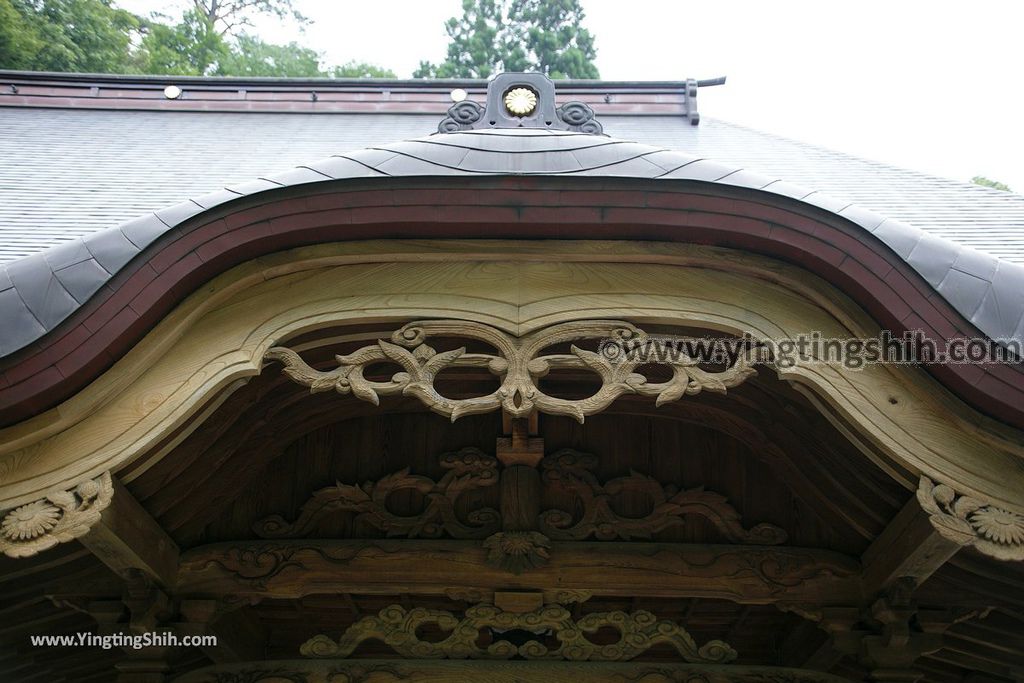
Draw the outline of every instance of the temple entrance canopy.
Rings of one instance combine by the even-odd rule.
[[[0,493],[3,596],[14,621],[4,632],[15,681],[62,674],[69,680],[163,681],[548,680],[668,681],[1015,680],[1024,664],[1019,562],[1024,558],[1024,418],[1012,281],[1021,267],[942,240],[856,205],[707,159],[608,137],[593,104],[559,100],[552,82],[537,74],[503,74],[490,82],[485,102],[456,101],[431,136],[345,154],[191,200],[6,266],[17,299],[5,299],[6,386],[0,390]],[[945,348],[953,338],[980,337],[1013,361],[983,364],[790,361],[787,342],[803,338],[865,340],[917,330]],[[52,661],[23,642],[32,634],[57,632],[217,638],[192,647],[161,642],[89,652],[55,648]],[[74,302],[40,301],[29,284],[48,278]],[[702,358],[692,345],[700,339],[736,353]],[[986,287],[972,291],[961,282],[986,270]]]

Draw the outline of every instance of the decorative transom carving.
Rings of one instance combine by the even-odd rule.
[[[340,483],[315,491],[292,523],[280,515],[267,516],[253,526],[255,533],[264,538],[296,538],[309,536],[323,518],[338,512],[356,513],[356,519],[371,525],[390,537],[427,538],[484,539],[489,564],[516,574],[548,563],[551,540],[615,540],[648,539],[664,529],[682,524],[688,515],[705,518],[730,542],[774,546],[786,542],[786,531],[766,522],[744,529],[740,515],[723,495],[700,488],[678,491],[638,472],[600,484],[592,472],[598,463],[595,456],[566,448],[544,458],[539,466],[543,469],[542,485],[554,490],[573,494],[575,512],[558,509],[543,510],[537,517],[534,529],[503,530],[502,512],[486,506],[466,512],[464,520],[456,513],[460,496],[468,492],[497,486],[502,467],[497,459],[473,447],[440,456],[440,463],[447,471],[439,481],[411,474],[408,467],[376,481],[357,485]],[[420,513],[397,515],[388,509],[388,496],[400,490],[416,490],[426,502]],[[641,517],[627,517],[614,512],[616,497],[646,495],[652,511]]]
[[[83,536],[100,518],[102,511],[110,504],[113,494],[113,487],[110,473],[106,472],[95,478],[83,481],[71,490],[60,490],[49,493],[43,498],[8,511],[0,523],[0,551],[11,557],[28,557],[61,543]]]
[[[929,517],[934,528],[944,537],[965,546],[969,545],[986,555],[1002,560],[1024,560],[1024,516],[983,502],[968,496],[957,494],[955,490],[944,484],[936,484],[922,475],[917,493],[918,500]]]
[[[508,659],[590,661],[627,661],[662,643],[671,644],[683,661],[693,663],[727,663],[735,660],[738,653],[723,641],[713,640],[699,647],[689,633],[680,625],[670,620],[660,620],[647,610],[591,613],[576,620],[564,606],[551,604],[523,613],[506,611],[492,604],[478,604],[466,610],[462,618],[448,611],[421,608],[407,609],[398,605],[387,606],[375,616],[365,617],[348,628],[336,642],[324,634],[315,636],[301,646],[300,653],[308,657],[344,658],[350,656],[363,641],[374,639],[385,643],[402,657],[424,659]],[[598,645],[585,636],[605,627],[615,628],[621,636],[616,643]],[[426,624],[434,624],[450,635],[437,642],[422,640],[417,633]],[[518,646],[501,638],[499,634],[510,630],[531,632],[539,636]],[[479,645],[481,631],[489,629],[496,640],[484,648]],[[551,648],[539,641],[544,633],[550,633],[557,645]]]
[[[278,514],[262,519],[253,528],[262,538],[291,538],[306,536],[322,518],[330,514],[343,511],[357,513],[357,518],[366,522],[390,536],[437,538],[446,533],[454,539],[482,539],[501,529],[499,512],[491,508],[478,509],[469,513],[465,522],[456,517],[455,506],[458,499],[464,492],[495,485],[498,480],[498,461],[475,448],[465,448],[456,453],[444,454],[439,462],[448,472],[437,482],[427,477],[410,474],[408,467],[376,481],[358,485],[337,484],[316,491],[302,507],[299,517],[291,524]],[[422,495],[427,505],[418,515],[396,515],[387,508],[387,497],[400,490],[413,490]]]
[[[591,471],[598,464],[595,456],[565,448],[542,459],[544,485],[569,491],[578,499],[578,514],[554,508],[540,513],[537,528],[552,540],[615,540],[647,539],[663,529],[682,524],[687,515],[705,518],[730,541],[743,544],[776,545],[786,542],[785,530],[763,522],[747,530],[740,524],[741,516],[722,494],[697,488],[675,492],[673,486],[663,486],[649,476],[637,472],[600,484]],[[483,539],[502,529],[500,511],[487,507],[471,510],[464,521],[454,512],[461,494],[498,484],[498,460],[473,447],[440,456],[441,465],[449,471],[436,483],[428,477],[410,474],[408,467],[379,480],[358,485],[340,483],[315,491],[292,523],[277,514],[259,520],[252,528],[262,538],[297,538],[309,536],[321,519],[338,512],[351,512],[390,537],[437,538],[446,534],[454,539]],[[424,509],[416,515],[396,515],[387,508],[387,498],[396,491],[416,489],[426,500]],[[654,509],[644,517],[626,517],[613,512],[614,500],[618,495],[646,493]],[[525,555],[527,538],[509,538],[492,542],[514,554],[518,547]]]
[[[700,488],[677,491],[671,486],[663,486],[651,477],[632,470],[628,476],[613,479],[601,485],[591,471],[597,466],[596,456],[565,449],[545,457],[541,464],[546,484],[568,490],[578,499],[582,512],[577,519],[572,513],[561,510],[548,510],[540,515],[539,529],[553,540],[582,540],[592,537],[601,540],[651,539],[652,535],[669,527],[681,525],[686,516],[699,516],[707,520],[731,542],[746,544],[775,545],[784,543],[788,535],[782,528],[762,522],[748,530],[741,525],[741,516],[723,495]],[[613,501],[618,495],[644,493],[654,509],[641,518],[625,517],[614,512]]]
[[[454,320],[429,320],[410,323],[393,333],[390,342],[382,340],[344,356],[336,356],[339,368],[323,372],[310,367],[294,350],[277,346],[267,351],[265,358],[284,363],[284,373],[313,392],[336,391],[379,405],[380,396],[401,394],[416,397],[435,412],[455,420],[464,415],[486,413],[501,409],[515,418],[527,417],[536,410],[546,414],[569,415],[583,423],[585,416],[603,411],[617,398],[626,393],[656,397],[656,406],[707,390],[723,394],[757,372],[741,355],[732,366],[718,373],[700,369],[698,360],[682,355],[661,360],[591,352],[572,345],[569,354],[540,354],[549,347],[584,340],[611,340],[617,343],[634,341],[647,335],[630,323],[619,321],[577,321],[551,326],[519,338],[482,323]],[[433,383],[442,370],[461,367],[486,368],[501,379],[500,387],[488,395],[465,399],[450,399],[439,394]],[[547,396],[537,385],[538,380],[556,369],[587,369],[599,375],[603,386],[591,396],[577,401]],[[497,353],[467,353],[465,347],[438,353],[425,342],[432,337],[464,338],[483,342],[495,348]],[[370,381],[363,375],[368,367],[383,362],[394,362],[403,368],[387,382]],[[642,374],[633,371],[640,365],[657,363],[671,368],[672,377],[664,382],[651,382]]]

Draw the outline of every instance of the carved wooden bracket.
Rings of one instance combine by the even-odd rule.
[[[402,657],[424,659],[506,659],[590,661],[627,661],[662,643],[671,644],[683,661],[691,663],[727,663],[735,660],[738,653],[722,640],[712,640],[700,647],[683,627],[671,620],[660,620],[647,610],[591,613],[576,620],[563,605],[549,604],[528,612],[506,611],[492,604],[479,604],[469,608],[461,618],[449,611],[418,608],[408,610],[398,605],[387,606],[375,616],[365,617],[348,628],[337,641],[325,635],[315,636],[301,646],[300,653],[308,657],[344,658],[349,656],[364,641],[374,639],[385,643]],[[612,644],[598,645],[585,636],[605,627],[611,627],[619,631],[620,639]],[[435,624],[449,635],[439,642],[422,640],[416,633],[426,624]],[[539,636],[518,646],[499,636],[510,629],[529,632]],[[485,647],[478,644],[484,630],[490,631],[494,641]],[[559,643],[553,648],[540,642],[547,633],[553,636],[548,644]]]
[[[285,374],[315,392],[334,390],[379,405],[380,396],[400,394],[415,396],[432,410],[453,420],[465,415],[485,413],[501,409],[513,417],[525,418],[535,411],[556,415],[569,415],[583,423],[585,416],[603,411],[619,396],[629,393],[656,397],[657,406],[704,390],[723,393],[757,372],[741,356],[732,367],[718,373],[699,369],[697,360],[681,354],[677,359],[630,358],[620,353],[595,353],[571,345],[571,354],[540,354],[550,346],[590,339],[614,342],[601,347],[621,351],[619,343],[633,342],[647,335],[640,329],[623,321],[575,321],[548,327],[518,338],[494,327],[475,322],[454,320],[429,320],[410,323],[393,333],[390,342],[382,340],[347,355],[336,357],[339,367],[329,371],[319,371],[306,364],[294,350],[278,346],[268,350],[264,359],[283,362]],[[449,399],[438,393],[433,384],[441,370],[459,367],[486,368],[501,379],[501,386],[491,394],[467,399]],[[550,396],[539,389],[536,382],[553,369],[587,369],[599,375],[603,385],[594,395],[574,401]],[[497,353],[467,353],[465,347],[438,353],[425,342],[430,337],[462,338],[488,343]],[[363,376],[367,367],[384,362],[396,363],[403,369],[386,382],[370,381]],[[673,376],[665,382],[651,382],[642,374],[633,372],[639,365],[654,363],[668,365]]]
[[[83,481],[71,490],[59,490],[48,493],[44,498],[7,511],[0,523],[0,552],[11,557],[28,557],[67,541],[83,536],[99,521],[103,510],[110,504],[113,496],[113,486],[110,472],[105,472],[97,477]]]
[[[985,555],[1002,560],[1024,560],[1024,516],[983,502],[967,496],[959,495],[949,485],[937,484],[922,475],[917,493],[917,497],[923,510],[928,514],[931,523],[940,535],[963,546],[972,546]]]

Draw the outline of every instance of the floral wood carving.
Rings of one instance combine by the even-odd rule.
[[[356,512],[358,520],[365,521],[390,536],[437,538],[446,533],[455,539],[483,539],[501,529],[499,512],[491,508],[480,508],[469,513],[465,523],[456,516],[455,505],[460,496],[468,491],[491,486],[497,483],[497,459],[474,448],[465,448],[457,452],[443,455],[439,463],[448,471],[437,483],[428,477],[410,474],[409,467],[378,480],[360,485],[337,484],[316,491],[303,506],[297,519],[291,524],[279,515],[268,516],[255,524],[254,531],[263,538],[291,538],[305,536],[326,516],[339,511]],[[393,493],[402,490],[415,490],[426,499],[426,507],[418,515],[396,515],[387,508],[387,499]]]
[[[507,531],[497,533],[487,538],[483,544],[488,551],[487,562],[492,566],[518,575],[526,570],[538,568],[546,564],[550,558],[550,539],[541,533],[530,531]]]
[[[653,534],[673,526],[682,525],[685,517],[693,515],[705,518],[730,541],[743,544],[776,545],[784,543],[788,535],[783,529],[765,522],[748,529],[742,527],[740,515],[721,494],[697,488],[676,492],[673,486],[663,486],[653,478],[633,471],[629,476],[613,479],[601,485],[591,471],[598,465],[595,456],[566,449],[545,457],[541,464],[546,485],[561,487],[573,493],[583,509],[577,521],[571,513],[561,510],[547,510],[540,515],[540,530],[553,540],[582,540],[592,537],[602,540],[650,539]],[[612,502],[618,495],[638,492],[645,495],[653,506],[652,513],[640,518],[624,517],[613,511]]]
[[[601,412],[623,393],[656,397],[656,406],[707,390],[723,393],[757,372],[742,356],[732,366],[720,372],[708,372],[698,367],[698,361],[685,355],[665,360],[630,358],[623,354],[592,352],[572,345],[569,354],[540,354],[550,346],[584,340],[611,340],[601,348],[621,350],[619,344],[645,337],[643,331],[624,321],[577,321],[551,326],[518,338],[496,328],[476,322],[453,320],[428,320],[408,324],[393,334],[390,342],[382,340],[344,356],[336,356],[338,368],[328,371],[319,371],[306,364],[296,352],[282,346],[269,349],[264,359],[283,362],[285,374],[298,383],[310,387],[312,393],[334,390],[379,405],[380,397],[395,394],[414,396],[431,409],[453,421],[464,415],[486,413],[501,409],[513,417],[527,417],[536,410],[548,414],[572,416],[582,423],[586,415]],[[465,399],[449,399],[438,393],[433,384],[438,374],[447,368],[482,367],[501,378],[501,386],[491,394]],[[588,369],[600,376],[602,387],[586,399],[570,400],[549,396],[539,389],[537,381],[553,369]],[[462,338],[483,342],[496,349],[496,353],[467,353],[465,347],[438,353],[425,342],[432,337]],[[633,370],[643,363],[659,363],[671,367],[672,377],[664,382],[652,382]],[[367,367],[383,362],[392,362],[403,368],[388,381],[370,381],[363,375]]]
[[[917,493],[918,501],[928,515],[933,526],[943,537],[965,546],[970,544],[982,553],[1001,560],[1024,560],[1024,516],[983,502],[968,496],[958,495],[949,485],[937,484],[922,475]]]
[[[662,643],[671,644],[683,661],[693,663],[727,663],[735,660],[738,654],[724,641],[712,640],[700,647],[683,627],[671,620],[659,620],[652,613],[641,610],[628,613],[620,611],[592,613],[576,619],[561,605],[549,604],[531,612],[521,613],[508,612],[490,604],[480,604],[467,609],[461,618],[448,611],[421,608],[407,609],[398,605],[387,606],[375,616],[365,617],[348,628],[337,642],[324,635],[315,636],[301,646],[300,653],[307,657],[347,658],[364,641],[374,639],[385,643],[402,657],[425,659],[506,659],[590,661],[627,661]],[[514,629],[537,633],[550,632],[557,647],[550,648],[537,640],[530,640],[519,646],[500,638],[500,632]],[[597,645],[585,636],[605,627],[611,627],[619,631],[620,639],[613,644]],[[426,624],[434,624],[450,635],[439,641],[424,641],[416,633]],[[481,631],[490,629],[496,640],[484,648],[478,644]]]
[[[83,481],[71,490],[62,490],[51,492],[44,498],[21,506],[7,512],[0,523],[0,552],[11,557],[29,557],[56,545],[85,535],[94,524],[99,521],[103,510],[110,504],[113,494],[113,487],[110,472],[105,472],[97,477]]]

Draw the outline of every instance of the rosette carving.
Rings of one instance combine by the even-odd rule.
[[[488,551],[487,561],[490,565],[518,575],[524,571],[540,567],[546,564],[550,558],[550,539],[542,534],[531,531],[508,531],[497,533],[487,538],[483,544]]]
[[[562,605],[549,604],[527,613],[508,612],[490,604],[480,604],[467,609],[461,618],[449,611],[420,608],[408,609],[398,605],[388,606],[375,616],[365,617],[348,628],[337,642],[324,635],[317,635],[302,645],[299,651],[306,657],[348,658],[363,641],[374,639],[385,643],[402,657],[425,659],[506,659],[590,661],[627,661],[660,644],[671,644],[683,661],[691,663],[727,663],[735,660],[738,654],[725,641],[713,640],[700,647],[682,626],[670,620],[660,620],[647,610],[591,613],[576,620]],[[519,646],[502,639],[500,634],[510,630],[552,634],[550,642],[559,644],[550,648],[539,640],[529,640]],[[621,636],[616,643],[598,645],[585,636],[606,627],[615,628]],[[450,635],[439,641],[423,641],[417,634],[422,627],[431,623]],[[478,644],[483,630],[489,630],[495,640],[485,647]]]
[[[954,489],[944,484],[936,484],[922,475],[916,495],[920,504],[928,515],[933,526],[943,537],[965,546],[969,545],[986,555],[1002,560],[1024,560],[1024,516],[983,502],[965,495],[958,495]]]
[[[623,346],[646,336],[640,329],[623,321],[577,321],[555,325],[518,338],[482,323],[452,320],[433,320],[411,323],[394,332],[390,341],[381,340],[345,356],[335,356],[339,367],[328,371],[316,370],[305,363],[297,353],[285,347],[271,347],[264,358],[283,363],[285,374],[314,393],[333,390],[379,405],[381,395],[413,395],[431,409],[453,421],[464,415],[485,413],[501,409],[513,417],[527,417],[534,411],[557,415],[569,415],[583,423],[585,416],[601,412],[624,393],[656,397],[656,406],[705,391],[724,393],[757,372],[741,355],[731,367],[716,373],[698,368],[699,361],[680,353],[674,358],[648,359],[621,353]],[[488,395],[464,399],[449,399],[433,388],[436,377],[444,369],[461,367],[485,368],[502,380],[498,389]],[[598,375],[603,385],[592,395],[579,401],[547,396],[538,386],[538,381],[551,371],[561,369],[588,370]],[[483,342],[495,349],[496,353],[467,353],[465,347],[439,353],[425,342],[430,337],[463,338]],[[385,361],[402,367],[387,381],[370,381],[363,375],[368,367]],[[643,364],[661,364],[670,367],[673,376],[664,382],[652,382],[634,369]],[[593,352],[571,345],[569,354],[541,354],[548,347],[583,340],[601,340],[601,352]]]
[[[492,508],[482,508],[471,511],[463,522],[456,514],[455,509],[459,497],[465,492],[495,485],[497,480],[497,459],[474,448],[467,448],[443,455],[439,463],[448,471],[437,483],[428,477],[410,474],[409,467],[376,481],[359,485],[337,484],[316,491],[302,507],[296,520],[290,523],[278,514],[267,517],[254,524],[255,533],[264,538],[294,538],[308,535],[324,517],[337,512],[355,512],[357,520],[364,521],[390,536],[437,538],[445,534],[458,539],[483,539],[500,529],[500,514]],[[396,515],[388,509],[387,501],[390,495],[401,490],[413,490],[424,496],[426,507],[417,515]]]
[[[11,557],[29,557],[56,545],[85,535],[93,525],[99,521],[103,510],[109,505],[113,495],[113,487],[110,472],[105,472],[97,477],[83,481],[73,489],[53,491],[44,498],[7,511],[0,522],[0,551]]]
[[[539,529],[553,540],[581,540],[592,537],[602,540],[649,539],[654,533],[682,524],[687,516],[700,516],[712,523],[729,541],[746,544],[777,545],[785,542],[787,535],[783,529],[767,523],[758,524],[748,530],[742,526],[740,513],[721,494],[699,488],[677,491],[671,486],[663,486],[653,478],[633,471],[628,476],[613,479],[601,485],[591,471],[598,463],[593,455],[567,450],[562,450],[545,457],[541,464],[546,485],[559,487],[572,493],[577,499],[583,512],[577,516],[562,510],[547,510],[540,515]],[[643,494],[654,509],[647,515],[639,518],[623,517],[613,510],[614,498],[627,494]]]

